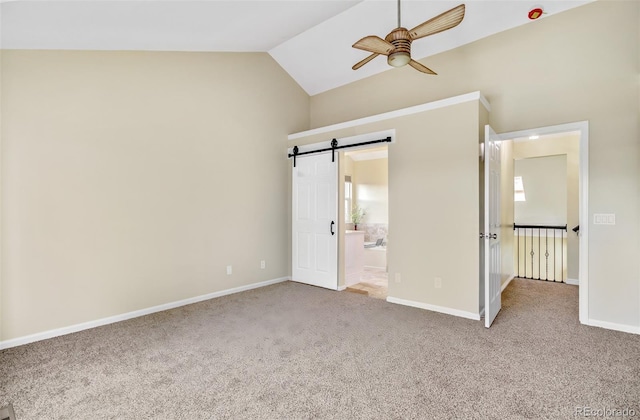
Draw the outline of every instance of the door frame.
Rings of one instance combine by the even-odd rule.
[[[581,324],[589,325],[588,258],[589,208],[588,202],[589,188],[589,121],[580,121],[557,125],[534,128],[509,132],[499,133],[499,136],[506,140],[537,135],[543,135],[558,134],[570,132],[579,132],[579,221],[580,225],[579,238],[579,244],[580,248],[579,257],[579,320]]]

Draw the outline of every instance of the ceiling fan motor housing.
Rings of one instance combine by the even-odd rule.
[[[406,28],[400,27],[395,29],[386,36],[385,40],[393,45],[395,47],[388,56],[388,64],[395,67],[399,67],[405,65],[410,61],[411,45],[411,40],[409,32]]]

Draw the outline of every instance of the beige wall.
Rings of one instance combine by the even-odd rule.
[[[381,224],[388,223],[388,158],[379,159],[356,161],[354,163],[354,170],[355,176],[354,180],[355,192],[356,203],[367,212],[363,219],[363,223],[376,223]]]
[[[513,153],[513,141],[509,140],[505,140],[501,142],[501,243],[501,268],[502,277],[501,282],[503,285],[513,277],[515,272],[515,266],[513,254],[514,244],[514,235],[513,231],[514,217],[514,195],[513,180],[514,176]]]
[[[2,272],[3,270],[2,262],[1,241],[3,234],[3,229],[1,221],[2,219],[2,199],[3,195],[2,176],[3,169],[2,168],[2,149],[1,145],[2,135],[1,137],[2,129],[2,99],[2,72],[3,52],[0,48],[0,342],[2,339],[4,330],[3,323],[3,290]],[[1,12],[2,8],[0,6],[0,20],[1,18]],[[0,46],[1,44],[1,30],[0,32]]]
[[[533,157],[515,160],[514,177],[521,177],[525,191],[525,201],[514,201],[514,219],[517,224],[567,225],[567,155],[561,155],[549,156]]]
[[[478,190],[478,130],[479,120],[478,101],[435,110],[413,118],[407,128],[399,125],[397,129],[398,142],[389,147],[389,221],[390,229],[388,251],[389,281],[389,296],[445,307],[477,314],[479,289]],[[433,282],[436,277],[442,278],[442,289],[436,289]],[[402,283],[394,283],[395,273],[402,273]]]
[[[285,155],[287,134],[308,128],[309,98],[267,54],[129,52],[2,51],[2,260],[9,262],[2,267],[2,341],[288,275],[287,196],[288,162]],[[233,275],[226,276],[225,265],[233,265]],[[260,260],[266,260],[266,269],[260,270]]]
[[[428,77],[408,67],[388,71],[311,98],[311,127],[318,127],[479,90],[488,98],[492,106],[490,121],[498,133],[585,120],[589,120],[589,214],[604,212],[616,213],[617,226],[590,225],[589,237],[589,317],[595,320],[640,327],[640,265],[637,258],[640,253],[640,244],[637,239],[640,228],[640,183],[639,66],[638,16],[640,12],[640,2],[613,1],[609,2],[597,1],[484,39],[421,61],[440,74],[436,77]]]
[[[513,159],[524,159],[545,156],[562,155],[566,156],[566,206],[568,231],[567,236],[567,279],[579,280],[579,237],[571,229],[582,222],[579,219],[579,176],[580,172],[579,149],[579,134],[568,134],[560,136],[555,136],[532,141],[517,141],[513,143]]]
[[[311,136],[289,142],[289,146],[309,144],[392,129],[396,129],[396,142],[388,145],[389,224],[388,249],[389,297],[443,307],[477,315],[479,311],[479,278],[478,274],[479,254],[478,181],[479,103],[477,100],[417,114]],[[442,288],[437,290],[434,286],[434,277],[442,278]],[[400,274],[401,282],[395,283],[396,274]],[[469,264],[460,264],[462,260]]]

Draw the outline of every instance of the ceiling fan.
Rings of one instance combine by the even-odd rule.
[[[460,24],[464,17],[466,5],[462,4],[426,21],[410,30],[401,26],[401,13],[400,0],[398,0],[398,27],[389,33],[384,40],[377,36],[372,35],[362,38],[354,44],[352,47],[373,53],[353,66],[352,69],[356,70],[365,65],[379,55],[384,55],[388,57],[387,60],[388,64],[394,67],[401,67],[408,64],[415,69],[424,73],[436,75],[435,72],[411,58],[411,43],[418,39],[450,29]]]

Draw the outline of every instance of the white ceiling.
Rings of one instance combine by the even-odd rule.
[[[383,38],[397,23],[395,0],[280,0],[136,1],[117,0],[97,1],[31,1],[21,0],[1,2],[1,46],[8,49],[134,50],[173,51],[267,51],[311,96],[383,71],[391,70],[384,57],[379,57],[359,70],[351,71],[351,66],[369,54],[351,47],[354,42],[367,35],[377,35]],[[587,3],[593,0],[500,0],[466,0],[466,17],[457,28],[413,42],[412,58],[420,59],[529,22],[526,15],[532,6],[543,4],[547,16]],[[402,0],[402,25],[409,28],[459,4],[462,0],[450,1]]]

